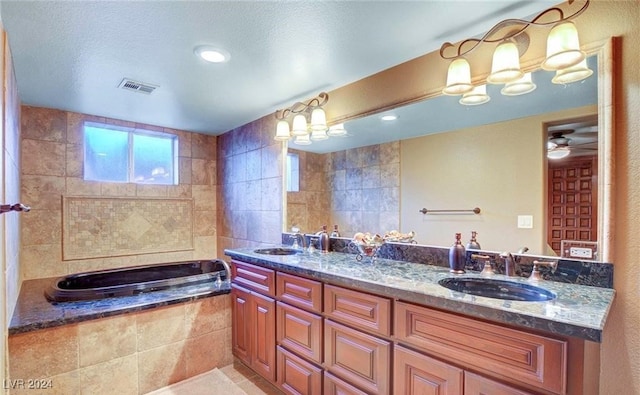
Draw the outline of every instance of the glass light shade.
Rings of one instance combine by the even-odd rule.
[[[512,41],[504,41],[496,47],[493,57],[491,74],[487,78],[487,82],[494,84],[500,84],[512,82],[522,77],[523,73],[520,68],[519,53],[517,46]]]
[[[324,110],[321,108],[317,108],[312,111],[311,118],[311,124],[310,126],[312,131],[326,131],[327,129],[326,116]]]
[[[327,133],[330,136],[343,136],[347,134],[347,132],[345,128],[343,123],[339,123],[341,124],[334,125],[330,127]]]
[[[325,130],[312,130],[310,135],[310,139],[316,141],[325,140],[329,138]]]
[[[551,141],[547,141],[547,150],[552,150],[556,148],[557,146],[557,144]]]
[[[300,114],[297,114],[293,119],[292,134],[295,136],[300,136],[307,135],[308,131],[306,119],[304,115]]]
[[[486,85],[479,85],[481,86],[474,87],[471,92],[464,94],[459,101],[460,104],[467,105],[478,105],[483,104],[489,101],[490,99],[486,92]]]
[[[552,78],[552,82],[556,84],[566,84],[579,81],[589,77],[593,74],[592,70],[588,68],[586,58],[582,60],[582,61],[575,65],[567,68],[556,71],[556,75]]]
[[[294,144],[301,145],[310,145],[311,143],[310,137],[309,134],[304,134],[306,135],[297,135],[295,139],[294,140]]]
[[[531,73],[525,73],[521,78],[515,81],[508,83],[502,88],[501,93],[507,96],[515,96],[525,94],[531,92],[536,89],[536,85],[532,82],[532,78]]]
[[[558,147],[556,148],[548,151],[547,154],[547,158],[552,159],[561,159],[567,157],[570,153],[570,149],[567,147]]]
[[[577,30],[573,22],[568,21],[557,25],[550,31],[547,40],[547,46],[546,57],[541,66],[544,70],[554,71],[562,69],[575,65],[584,59],[586,55],[580,49],[578,34]]]
[[[446,86],[443,90],[442,93],[446,95],[458,95],[466,93],[472,90],[470,66],[467,60],[463,58],[457,58],[451,62],[448,69]]]
[[[277,122],[276,133],[274,139],[280,141],[285,141],[289,139],[290,137],[290,133],[289,126],[288,122],[284,120],[281,120]]]

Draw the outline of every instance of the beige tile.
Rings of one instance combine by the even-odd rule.
[[[128,257],[131,264],[129,265],[137,265],[156,264],[161,263],[174,262],[187,261],[192,260],[193,250],[189,250],[185,251],[180,251],[163,253],[149,254],[142,254],[134,256]]]
[[[22,174],[38,175],[65,176],[65,164],[66,144],[48,141],[26,139],[22,139],[21,150]]]
[[[123,395],[136,395],[139,393],[138,388],[138,368],[136,355],[131,355],[120,358],[113,359],[103,363],[83,368],[79,370],[79,377],[82,390],[81,395],[110,395],[114,394]]]
[[[50,277],[66,275],[69,271],[69,266],[67,262],[61,262],[61,246],[58,242],[57,244],[49,244],[31,245],[21,249],[20,257],[22,274],[25,280],[29,279]]]
[[[216,162],[213,160],[197,159],[193,159],[191,165],[192,173],[191,178],[192,184],[197,185],[216,185]]]
[[[66,177],[66,196],[100,196],[101,192],[101,183],[96,181],[85,181],[84,179],[75,177]]]
[[[221,371],[235,383],[237,383],[257,376],[257,373],[256,373],[242,362],[236,359],[233,363],[220,368]]]
[[[66,112],[47,108],[23,106],[21,112],[21,132],[23,137],[28,139],[45,140],[63,143],[66,141],[66,129],[67,125]]]
[[[62,206],[62,196],[65,192],[65,178],[57,176],[27,175],[23,175],[21,179],[21,200],[25,202],[33,209],[50,210],[61,210]]]
[[[66,149],[66,176],[75,177],[83,177],[84,161],[84,153],[82,145],[77,145],[67,144]]]
[[[84,122],[108,123],[106,118],[92,115],[69,112],[67,112],[67,143],[71,144],[82,145],[84,140]]]
[[[228,364],[228,361],[225,361],[225,355],[224,350],[228,345],[224,342],[225,338],[215,331],[204,335],[185,340],[186,365],[186,374],[188,378],[205,372],[217,367],[220,367]]]
[[[156,185],[136,184],[136,195],[139,197],[167,197],[168,193],[168,186],[164,185]]]
[[[139,393],[144,394],[154,390],[180,381],[186,379],[186,357],[184,347],[184,342],[181,342],[154,348],[149,350],[143,351],[138,354],[138,385]]]
[[[22,217],[22,246],[46,244],[55,244],[60,242],[62,233],[62,228],[61,211],[36,210],[32,210],[27,214]]]
[[[277,388],[267,381],[259,376],[255,376],[254,378],[237,383],[239,387],[243,390],[249,395],[280,395],[283,393],[277,389]]]
[[[191,157],[201,159],[216,159],[217,141],[216,136],[213,136],[196,133],[192,133],[192,145],[191,149],[192,153]]]
[[[8,342],[9,350],[10,377],[23,379],[49,377],[78,369],[78,349],[77,324],[64,326],[9,336]]]
[[[79,356],[80,366],[83,367],[93,365],[135,353],[137,341],[136,321],[131,315],[122,315],[114,317],[106,318],[80,323],[78,328]]]
[[[195,248],[193,257],[196,259],[211,259],[216,257],[217,255],[216,236],[198,236],[194,238],[194,242]]]
[[[209,211],[198,211],[195,216],[194,229],[194,236],[208,236],[215,235],[216,231],[216,211],[213,210]]]
[[[193,133],[182,131],[170,129],[165,129],[165,132],[169,132],[178,136],[178,148],[180,157],[191,157],[191,139]]]
[[[199,300],[186,304],[185,309],[187,338],[193,338],[225,328],[231,327],[231,302],[230,295],[220,295]]]
[[[184,305],[176,305],[152,310],[140,313],[136,316],[137,326],[138,351],[147,350],[156,347],[180,341],[185,338],[185,314]]]
[[[136,195],[136,184],[132,183],[116,183],[100,182],[101,194],[102,196],[125,197],[132,197]]]
[[[194,209],[197,211],[210,210],[216,210],[216,198],[215,189],[213,186],[205,185],[192,185],[192,193],[194,200]]]
[[[179,157],[179,184],[189,185],[193,183],[192,178],[193,178],[192,171],[192,158]]]
[[[168,186],[167,193],[168,197],[171,198],[191,198],[192,196],[192,189],[191,185],[174,185],[172,186]]]

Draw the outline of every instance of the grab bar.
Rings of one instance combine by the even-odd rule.
[[[27,212],[31,210],[31,208],[21,203],[15,203],[17,204],[9,205],[0,205],[0,214],[1,214],[12,211],[23,212],[21,211]]]
[[[473,209],[451,210],[446,210],[442,209],[438,210],[429,210],[425,208],[422,208],[419,212],[423,213],[421,214],[438,213],[458,213],[479,214],[481,211],[481,209],[477,207]]]

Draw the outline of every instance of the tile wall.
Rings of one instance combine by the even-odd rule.
[[[32,207],[32,211],[23,215],[21,269],[23,279],[50,277],[91,270],[183,260],[212,258],[217,256],[216,239],[216,163],[217,141],[216,137],[88,115],[38,107],[22,106],[21,126],[22,130],[21,200]],[[155,205],[159,211],[166,202],[178,199],[191,199],[193,203],[193,221],[192,240],[185,244],[194,245],[191,250],[156,253],[130,251],[124,256],[82,259],[63,259],[63,226],[64,220],[63,199],[70,197],[84,198],[88,201],[98,198],[115,201],[119,199],[139,200],[148,208]],[[83,139],[82,127],[84,121],[88,121],[154,130],[178,135],[179,141],[179,185],[152,185],[87,181],[83,179]],[[113,232],[102,236],[103,243],[110,243],[118,232]],[[108,221],[107,213],[96,211],[98,221]],[[132,233],[131,221],[122,221],[126,229],[115,229]]]
[[[235,248],[280,243],[282,229],[283,185],[283,162],[284,144],[273,139],[276,121],[273,116],[269,115],[219,136],[218,145],[218,213],[217,246],[221,256],[224,248]]]

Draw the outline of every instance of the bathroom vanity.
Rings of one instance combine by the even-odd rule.
[[[541,302],[510,301],[476,296],[450,290],[439,285],[439,280],[453,276],[444,267],[382,259],[373,263],[357,262],[354,255],[341,253],[299,253],[286,256],[264,255],[249,249],[229,249],[224,252],[232,258],[233,354],[287,394],[417,394],[429,393],[452,394],[594,394],[598,392],[599,344],[606,317],[615,293],[612,289],[542,281],[539,285],[557,296],[553,300]],[[461,276],[472,278],[479,277],[478,273],[468,273]],[[508,279],[523,283],[527,279]]]

